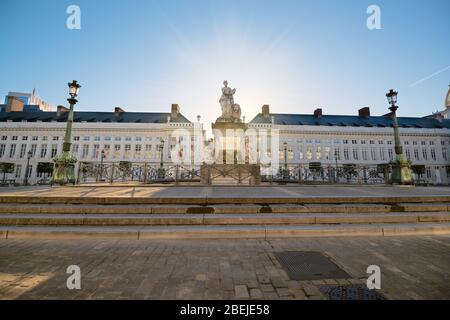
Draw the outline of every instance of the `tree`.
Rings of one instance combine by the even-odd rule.
[[[12,163],[0,163],[0,173],[3,173],[3,182],[5,182],[6,177],[6,173],[7,174],[13,173],[14,169],[14,164]]]

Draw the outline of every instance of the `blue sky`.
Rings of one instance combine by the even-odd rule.
[[[82,85],[77,110],[110,111],[117,105],[128,111],[168,111],[172,102],[180,104],[182,112],[193,121],[198,113],[202,116],[202,122],[213,122],[220,114],[220,89],[225,78],[237,90],[235,101],[240,104],[248,121],[258,112],[263,104],[270,104],[273,113],[309,113],[321,106],[325,114],[355,114],[358,108],[369,106],[374,115],[387,113],[385,94],[391,86],[399,91],[399,114],[403,116],[423,116],[442,108],[450,80],[450,0],[417,1],[391,0],[387,1],[263,0],[196,0],[164,1],[74,0],[68,1],[46,0],[37,1],[0,0],[0,94],[2,98],[9,91],[31,91],[35,85],[39,96],[54,105],[66,103],[68,80],[77,79]],[[81,7],[81,30],[67,30],[66,25],[66,9],[71,3]],[[381,9],[381,30],[370,30],[366,27],[367,7],[376,3]],[[416,83],[439,71],[443,71],[426,80]]]

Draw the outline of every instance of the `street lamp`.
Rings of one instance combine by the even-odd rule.
[[[164,179],[165,177],[165,171],[163,167],[164,166],[163,159],[163,153],[165,140],[161,139],[159,147],[160,155],[160,167],[158,171],[159,180],[160,179]]]
[[[411,170],[411,163],[403,158],[403,151],[400,139],[399,128],[396,113],[398,106],[396,105],[398,92],[394,91],[395,90],[391,89],[386,95],[388,102],[391,106],[388,108],[391,112],[392,121],[394,132],[395,147],[396,159],[391,161],[392,169],[392,173],[391,182],[394,184],[406,185],[413,184]]]
[[[284,148],[284,169],[283,178],[287,178],[288,176],[288,168],[287,161],[288,157],[287,150],[287,144],[289,144],[285,141],[283,144]]]
[[[104,149],[101,152],[101,160],[100,175],[100,181],[102,181],[103,177],[102,179],[103,173],[103,162],[105,157],[106,157]]]
[[[24,185],[28,185],[29,166],[29,163],[31,158],[33,154],[31,150],[30,149],[27,153],[27,163],[25,173]]]
[[[68,83],[70,99],[69,97],[67,100],[70,104],[70,108],[67,119],[63,146],[63,150],[62,154],[57,156],[53,159],[55,163],[55,168],[52,180],[52,184],[57,183],[61,185],[64,185],[68,183],[75,183],[75,177],[74,170],[75,164],[77,160],[74,156],[70,154],[73,119],[74,111],[73,111],[75,104],[79,101],[75,99],[78,96],[79,90],[81,87],[75,79],[70,83]]]

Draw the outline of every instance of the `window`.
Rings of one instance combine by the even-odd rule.
[[[42,141],[47,141],[48,139],[48,137],[47,136],[43,136],[42,139]]]
[[[339,160],[337,161],[341,160],[340,155],[340,150],[339,148],[335,148],[334,151],[334,160]]]
[[[38,136],[33,136],[32,139],[32,141],[38,141]]]
[[[353,149],[353,159],[355,160],[359,160],[359,156],[358,151],[357,149]]]
[[[73,140],[76,141],[80,141],[80,137],[78,136],[74,136]]]
[[[409,141],[404,141],[404,143],[405,145],[409,145]]]
[[[368,156],[367,149],[363,149],[362,152],[362,157],[364,161],[367,161],[368,160]]]
[[[441,141],[441,145],[444,146],[445,146],[445,141]]]
[[[107,141],[111,141],[111,137],[109,136],[107,136],[103,138],[105,139],[103,140]]]
[[[442,155],[444,160],[447,161],[448,159],[447,152],[447,148],[443,147],[442,150]]]
[[[105,157],[108,157],[110,154],[110,146],[109,144],[105,144],[103,148]]]
[[[141,152],[142,146],[140,145],[135,145],[135,158],[140,158],[141,156]]]
[[[18,139],[18,136],[12,136],[12,140],[15,141],[19,140]]]
[[[114,158],[118,158],[120,157],[121,149],[121,145],[119,144],[115,144],[114,147]]]
[[[137,137],[136,136],[135,141],[139,142],[142,141],[142,137]]]
[[[330,146],[326,146],[325,149],[325,158],[326,160],[330,160],[330,156],[331,148]]]
[[[294,153],[292,147],[288,147],[288,160],[293,160],[294,158]]]
[[[114,141],[121,141],[121,137],[116,137],[115,136]]]
[[[376,151],[373,147],[371,150],[371,160],[375,161],[376,159],[377,161],[376,156]]]
[[[125,137],[125,141],[130,142],[128,141],[132,141],[132,137]]]
[[[426,149],[424,149],[422,150],[423,158],[424,160],[428,160],[428,154]]]
[[[45,158],[47,153],[47,144],[42,144],[41,147],[41,151],[40,156],[41,158]]]
[[[376,143],[375,142],[374,140],[370,140],[369,143],[370,144],[372,145]]]
[[[424,146],[426,145],[426,141],[421,141],[421,145]]]
[[[152,141],[152,137],[145,137],[145,141]]]
[[[344,139],[343,142],[343,144],[348,144],[348,140]]]
[[[95,159],[99,158],[100,154],[99,149],[100,149],[100,145],[98,144],[94,144],[93,149],[93,158]]]
[[[6,144],[2,143],[4,144],[0,144],[0,157],[3,157],[5,153],[6,148]]]
[[[392,145],[392,141],[387,141],[387,143],[388,145]]]
[[[316,149],[316,160],[321,160],[322,156],[322,148],[321,146],[317,146]]]
[[[408,160],[411,160],[411,154],[410,149],[405,149],[405,153]]]
[[[307,156],[307,160],[312,160],[313,156],[312,151],[312,146],[307,146],[307,150],[306,154]]]
[[[20,155],[19,153],[19,158],[24,158],[26,151],[27,145],[25,144],[21,144]]]
[[[384,141],[380,140],[378,142],[379,145],[383,145],[384,143]]]
[[[385,151],[384,149],[380,149],[380,159],[381,161],[385,161],[386,159]]]
[[[89,146],[88,144],[84,144],[82,148],[82,156],[80,156],[84,159],[88,157],[89,153]]]
[[[393,150],[392,148],[388,148],[388,156],[390,161],[391,159],[391,162],[394,158],[393,153],[394,155]]]
[[[10,158],[13,158],[15,156],[16,148],[16,144],[11,144],[9,155]]]
[[[417,145],[419,143],[417,141],[413,141],[413,145]]]
[[[56,144],[52,144],[51,151],[51,156],[52,158],[56,156],[57,155],[58,145]]]
[[[414,150],[414,157],[417,162],[419,159],[419,151],[416,147]]]
[[[90,136],[83,136],[83,141],[90,141]]]
[[[361,144],[364,144],[362,145],[366,144],[366,140],[361,140]]]
[[[77,144],[73,144],[72,147],[72,155],[74,155],[76,157],[78,154],[79,149],[79,145]]]
[[[130,157],[131,159],[131,146],[130,144],[126,144],[125,147],[125,158],[129,159]]]
[[[146,145],[145,146],[145,158],[151,158],[152,145],[148,144]]]
[[[348,148],[344,148],[344,160],[349,160],[349,150]]]
[[[299,160],[303,160],[304,159],[304,155],[303,144],[299,144],[298,150],[299,148]]]
[[[53,136],[52,139],[54,141],[59,141],[59,136]]]
[[[16,166],[15,164],[15,178],[20,178],[21,176],[22,166],[21,164],[17,164]]]
[[[22,136],[22,141],[27,141],[28,140],[28,136]]]
[[[436,161],[436,153],[435,148],[431,148],[431,158],[434,160],[432,161]]]
[[[357,144],[357,140],[352,140],[352,144]]]
[[[7,139],[7,136],[2,136],[1,140],[4,141],[8,140]]]
[[[429,141],[429,143],[430,145],[434,145],[434,141]]]
[[[31,151],[30,149],[31,153],[31,157],[35,157],[36,152],[37,148],[37,144],[32,144],[31,147]]]
[[[100,136],[94,136],[94,141],[98,141],[96,142],[100,141]]]

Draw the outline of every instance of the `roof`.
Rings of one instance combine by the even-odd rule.
[[[74,111],[74,122],[94,122],[117,123],[167,123],[167,119],[172,114],[166,113],[124,112],[117,115],[113,112],[94,112]],[[0,112],[0,122],[5,122],[9,120],[16,122],[20,122],[25,120],[28,122],[34,122],[38,121],[47,122],[55,121],[60,122],[66,122],[68,114],[68,112],[65,112],[59,116],[57,116],[57,112],[35,111],[25,111],[21,112]],[[190,121],[180,113],[175,119],[171,117],[170,122],[181,123],[190,123]]]
[[[319,118],[313,115],[301,114],[272,114],[268,117],[263,117],[262,113],[260,113],[249,123],[256,124],[269,124],[273,115],[275,124],[282,125],[297,125],[320,126],[332,126],[355,127],[392,127],[392,119],[388,116],[374,116],[366,117],[343,115],[323,115]],[[450,120],[446,119],[441,122],[433,118],[403,117],[398,117],[399,127],[408,128],[450,128]]]

